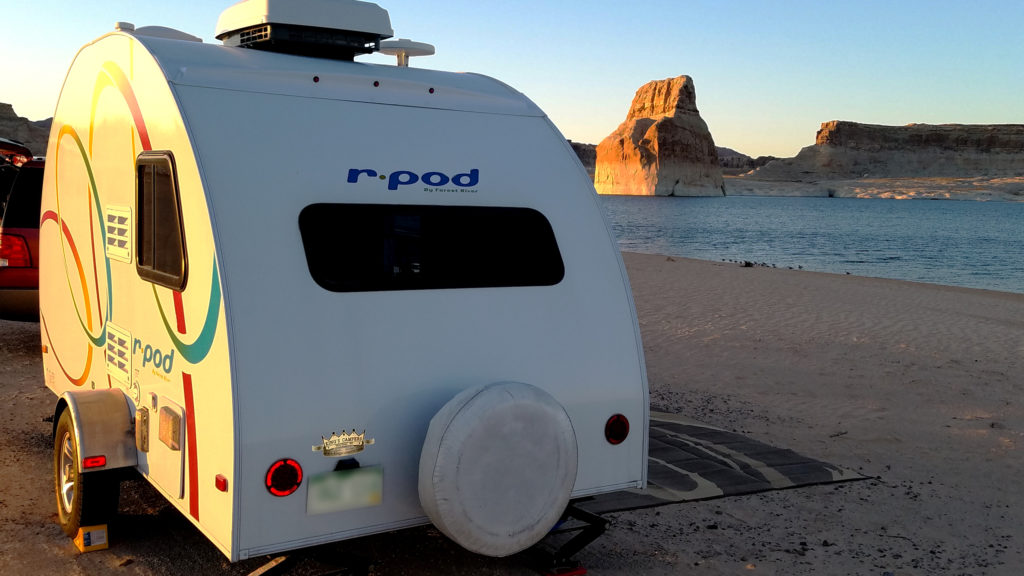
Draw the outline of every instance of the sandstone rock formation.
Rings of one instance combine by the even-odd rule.
[[[759,180],[813,181],[876,178],[963,178],[1024,176],[1024,125],[970,125],[948,124],[941,125],[911,124],[904,126],[884,126],[842,121],[830,121],[822,124],[814,145],[803,148],[796,157],[772,162],[748,175]]]
[[[11,104],[0,103],[0,137],[21,142],[33,151],[34,155],[42,156],[46,154],[46,148],[50,129],[51,119],[33,122],[17,115]]]
[[[595,187],[599,194],[679,196],[724,196],[724,185],[716,147],[706,124],[700,117],[696,106],[694,85],[690,76],[678,77],[647,83],[637,91],[625,121],[596,147]]]

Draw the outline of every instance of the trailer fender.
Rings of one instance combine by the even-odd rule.
[[[54,412],[53,427],[53,435],[55,439],[57,424],[64,409],[70,411],[78,446],[78,453],[81,458],[104,456],[106,461],[105,465],[84,469],[83,473],[137,466],[138,459],[134,435],[134,419],[127,397],[121,389],[101,389],[99,390],[76,390],[64,392],[59,399]]]
[[[555,525],[566,508],[576,479],[578,460],[576,435],[566,411],[550,394],[532,385],[513,382],[500,382],[464,390],[447,403],[431,420],[421,454],[418,489],[421,505],[435,526],[451,539],[472,552],[495,557],[507,556],[528,548],[542,539]]]

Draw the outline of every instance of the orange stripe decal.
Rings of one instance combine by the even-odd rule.
[[[54,350],[54,356],[61,370],[69,381],[76,386],[83,386],[89,375],[95,347],[87,345],[87,356],[82,375],[77,378],[71,375],[64,366],[48,332],[45,317],[41,314],[41,321],[44,335],[46,336],[49,347]],[[83,291],[85,302],[85,306],[88,310],[89,304],[87,281],[76,246],[67,225],[61,221],[61,231],[69,246],[74,257]],[[41,224],[50,221],[58,223],[59,217],[54,211],[46,211],[41,218]],[[87,322],[90,330],[92,325],[91,316],[87,312]]]
[[[82,375],[76,378],[70,375],[64,366],[59,355],[57,354],[49,334],[44,314],[41,314],[41,323],[45,337],[50,348],[54,349],[54,355],[59,367],[67,379],[74,385],[78,387],[82,386],[87,379],[90,371],[94,348],[91,346],[87,346],[87,361]]]

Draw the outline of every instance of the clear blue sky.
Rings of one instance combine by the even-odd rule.
[[[435,56],[413,60],[414,66],[489,74],[523,91],[543,108],[569,139],[597,144],[624,119],[635,90],[647,81],[685,74],[694,78],[699,108],[717,143],[751,155],[791,156],[812,142],[820,122],[837,119],[883,124],[930,123],[1024,123],[1024,1],[870,0],[849,1],[659,0],[565,2],[456,0],[382,0],[378,3],[389,11],[396,36],[432,43],[438,48]],[[112,29],[115,21],[174,27],[212,42],[217,16],[232,0],[100,0],[29,0],[21,4],[7,0],[0,25],[0,101],[13,104],[18,114],[34,120],[51,116],[68,65],[80,46]],[[361,60],[391,63],[392,57],[372,56]]]

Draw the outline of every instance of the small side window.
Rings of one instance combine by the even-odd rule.
[[[136,201],[137,225],[136,229],[137,271],[142,278],[177,291],[184,290],[187,278],[187,261],[178,187],[173,155],[168,151],[156,152],[145,152],[136,159]]]

